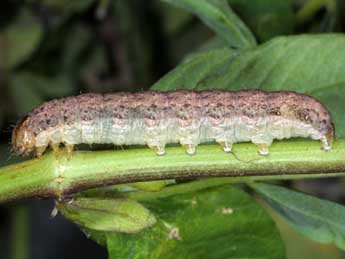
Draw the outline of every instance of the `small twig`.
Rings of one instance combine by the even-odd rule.
[[[245,182],[249,180],[259,180],[315,178],[345,176],[345,140],[336,140],[333,149],[328,152],[321,150],[319,141],[300,140],[287,141],[275,142],[270,150],[270,155],[266,157],[258,156],[255,145],[248,143],[235,144],[234,151],[237,156],[252,162],[248,163],[237,160],[229,153],[224,153],[218,145],[199,145],[196,156],[188,156],[181,147],[167,147],[165,156],[157,156],[149,148],[140,148],[110,151],[77,151],[69,161],[64,153],[57,160],[52,153],[45,154],[42,159],[35,159],[0,168],[0,202],[5,202],[29,198],[60,198],[86,189],[124,183],[165,179],[190,179],[212,177],[231,177],[232,182]]]

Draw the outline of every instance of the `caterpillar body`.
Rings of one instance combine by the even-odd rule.
[[[19,122],[13,131],[12,138],[13,151],[25,155],[34,152],[39,158],[50,144],[55,152],[61,143],[65,144],[68,152],[72,153],[74,144],[111,143],[117,145],[145,144],[154,149],[158,155],[163,155],[165,151],[165,145],[169,143],[179,143],[186,147],[186,152],[191,155],[195,153],[197,144],[213,141],[219,142],[225,152],[231,152],[233,143],[251,141],[258,146],[258,152],[262,155],[267,155],[274,139],[282,139],[294,137],[301,137],[310,138],[321,141],[324,150],[330,150],[334,135],[334,129],[330,113],[320,102],[309,96],[289,91],[267,92],[259,90],[225,91],[220,90],[196,91],[179,90],[171,92],[157,92],[151,91],[136,93],[85,94],[49,101],[35,109]]]

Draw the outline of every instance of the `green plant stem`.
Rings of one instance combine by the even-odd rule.
[[[123,183],[164,179],[187,179],[211,177],[231,177],[231,182],[244,182],[254,180],[290,179],[303,178],[315,178],[341,176],[345,175],[345,140],[336,140],[333,149],[328,152],[321,150],[319,142],[307,140],[276,141],[270,149],[270,155],[266,157],[259,156],[255,145],[248,143],[235,144],[233,154],[224,153],[217,144],[199,145],[196,155],[192,156],[186,155],[184,149],[178,146],[168,147],[164,156],[156,156],[153,151],[147,148],[135,148],[124,150],[102,151],[76,151],[71,159],[67,159],[65,152],[55,155],[49,152],[40,159],[35,159],[0,168],[0,202],[5,202],[28,198],[59,198],[86,189]]]

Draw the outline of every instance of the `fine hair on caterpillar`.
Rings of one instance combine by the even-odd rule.
[[[219,90],[197,91],[178,90],[170,92],[156,92],[152,91],[133,93],[86,94],[49,101],[36,108],[21,120],[14,129],[12,135],[12,148],[16,153],[24,155],[34,153],[40,157],[49,145],[56,151],[61,143],[65,144],[68,154],[72,154],[74,145],[85,143],[86,144],[146,145],[155,150],[157,155],[165,155],[165,145],[171,143],[179,143],[186,148],[186,154],[195,155],[197,144],[213,141],[218,142],[225,152],[231,152],[233,143],[244,142],[251,142],[257,145],[259,154],[268,155],[270,146],[274,139],[285,139],[295,137],[309,138],[321,141],[324,151],[331,149],[334,136],[334,129],[330,113],[325,106],[312,97],[294,92],[287,91],[269,92],[258,90],[226,91]]]

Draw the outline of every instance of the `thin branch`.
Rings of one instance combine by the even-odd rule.
[[[58,156],[48,153],[40,159],[35,159],[0,168],[0,202],[5,202],[22,199],[33,198],[60,198],[86,189],[123,183],[164,179],[187,179],[211,177],[231,177],[232,182],[245,182],[251,180],[291,179],[302,178],[316,178],[340,176],[345,176],[345,140],[336,140],[333,149],[327,153],[320,149],[320,145],[317,141],[301,140],[275,142],[270,150],[270,155],[266,157],[258,156],[255,145],[248,143],[242,143],[234,146],[234,154],[225,153],[216,145],[200,145],[195,156],[186,155],[183,149],[177,146],[167,148],[167,154],[163,156],[156,156],[153,151],[147,148],[136,148],[124,150],[104,151],[78,151],[74,153],[72,159],[68,160],[65,153],[61,152]]]

